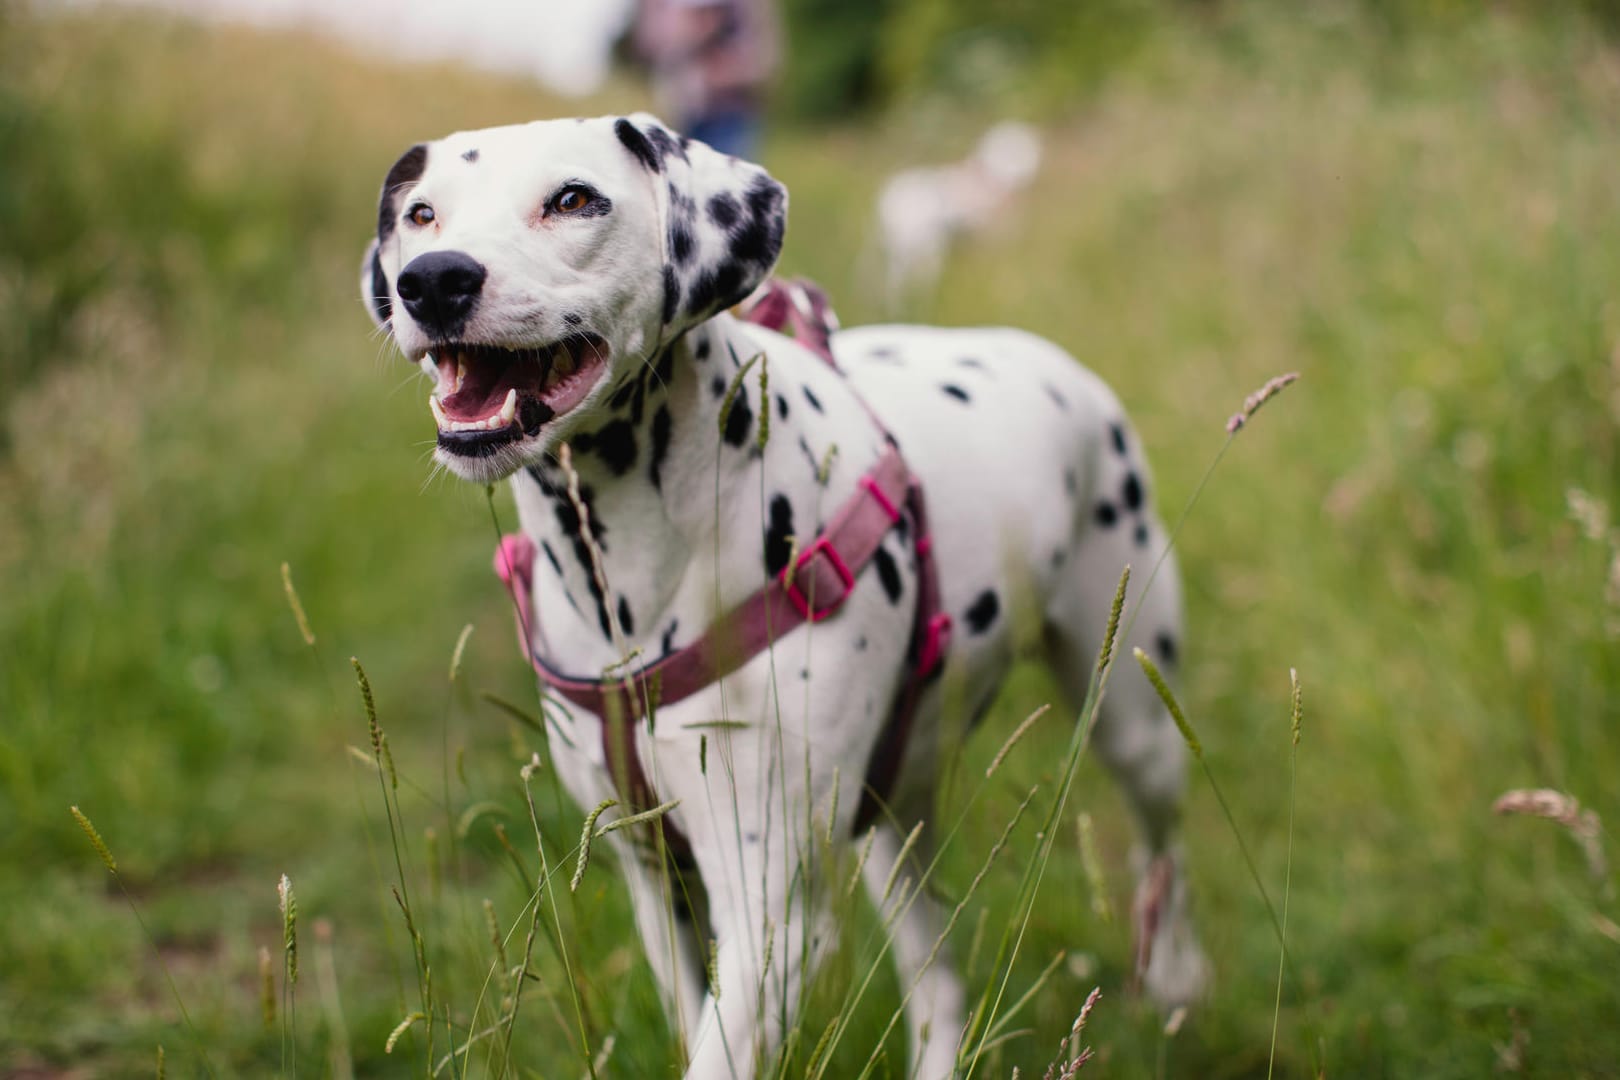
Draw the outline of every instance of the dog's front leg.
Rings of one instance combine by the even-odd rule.
[[[807,908],[812,892],[806,885],[813,877],[806,845],[798,843],[798,829],[782,827],[779,805],[776,814],[756,819],[742,814],[717,844],[696,846],[696,855],[708,892],[716,949],[713,978],[686,1076],[692,1080],[726,1077],[752,1077],[780,1045],[785,1032],[795,1021],[808,951],[820,943],[806,939],[806,927],[817,925]]]
[[[702,1015],[705,986],[703,947],[682,882],[673,874],[660,874],[621,832],[611,838],[622,866],[640,939],[659,990],[670,1026],[689,1050],[693,1045]]]

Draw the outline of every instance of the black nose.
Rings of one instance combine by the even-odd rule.
[[[441,251],[422,255],[410,262],[399,276],[397,283],[398,294],[409,314],[416,322],[446,340],[458,337],[475,307],[487,274],[485,267],[464,253],[455,251]]]

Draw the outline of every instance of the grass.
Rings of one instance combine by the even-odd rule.
[[[528,730],[482,699],[534,700],[488,560],[492,536],[482,492],[426,477],[420,387],[368,334],[353,281],[381,172],[420,136],[568,110],[520,83],[354,60],[297,39],[119,16],[46,18],[2,8],[0,29],[0,378],[6,404],[0,494],[0,1073],[40,1068],[148,1074],[160,1043],[175,1076],[203,1071],[165,981],[169,972],[218,1076],[281,1070],[285,1026],[302,1072],[420,1073],[428,1025],[417,1022],[386,1055],[388,1034],[431,999],[436,1053],[449,1043],[441,1005],[500,995],[482,902],[491,899],[514,966],[529,934],[541,981],[525,991],[509,1052],[528,1069],[578,1075],[581,1004],[606,1075],[669,1075],[674,1052],[607,858],[537,921],[535,832],[517,772],[536,748]],[[1234,443],[1181,536],[1190,621],[1182,699],[1269,890],[1282,890],[1293,774],[1298,785],[1288,903],[1289,974],[1277,1013],[1276,1074],[1474,1077],[1505,1062],[1535,1076],[1610,1076],[1620,1055],[1617,911],[1559,829],[1489,813],[1506,788],[1555,786],[1613,822],[1620,751],[1612,547],[1569,516],[1570,489],[1620,508],[1620,180],[1620,60],[1578,19],[1489,17],[1395,40],[1353,19],[1270,22],[1239,4],[1220,17],[1165,29],[1095,98],[1052,120],[1051,166],[994,235],[965,244],[924,319],[1020,324],[1059,340],[1116,385],[1153,453],[1160,510],[1172,517],[1196,485],[1244,394],[1281,370],[1305,376]],[[1185,844],[1217,992],[1172,1039],[1152,1011],[1124,994],[1131,959],[1124,921],[1095,915],[1072,821],[1086,811],[1113,911],[1129,910],[1128,822],[1096,765],[1084,759],[1007,987],[1013,1001],[1064,956],[977,1075],[1039,1074],[1095,984],[1105,995],[1086,1028],[1091,1075],[1261,1076],[1269,1067],[1278,957],[1275,932],[1207,783],[1192,784]],[[976,116],[921,130],[904,114],[883,122],[773,132],[766,157],[794,196],[785,270],[822,280],[851,324],[878,316],[857,272],[872,194],[888,169],[972,142]],[[988,781],[943,792],[940,822],[976,799],[936,872],[949,906],[964,896],[1030,786],[1056,782],[1071,730],[1052,716],[1031,728]],[[951,939],[978,994],[1037,841],[1026,823],[977,887]],[[902,990],[880,971],[826,1075],[898,1069],[899,1042],[876,1044]],[[258,950],[284,948],[276,881],[295,882],[305,951],[293,1009],[263,1017]],[[1041,675],[1021,671],[966,752],[961,777],[981,775],[1017,722],[1053,695]],[[400,873],[379,797],[365,714],[344,664],[362,659],[396,766]],[[582,817],[540,774],[531,785],[551,873],[572,874]],[[149,943],[66,810],[75,803],[96,823],[152,933]],[[1288,668],[1309,681],[1312,721],[1291,775]],[[867,967],[845,954],[812,996],[827,1017]],[[433,979],[430,999],[389,885],[407,885]],[[288,563],[317,642],[307,646],[285,600],[280,564]],[[317,987],[325,919],[342,1028]],[[555,945],[566,940],[581,994],[573,1001]],[[591,107],[621,110],[639,100],[622,86]],[[873,917],[857,911],[851,937],[873,940]],[[446,667],[471,623],[457,679]]]

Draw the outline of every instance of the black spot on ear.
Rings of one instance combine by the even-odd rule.
[[[559,578],[563,576],[563,571],[557,556],[547,541],[541,540],[541,546],[542,550],[548,561]]]
[[[775,394],[775,400],[779,419],[786,420],[789,415],[789,408],[784,396],[780,394]]]
[[[1069,406],[1065,397],[1055,388],[1048,384],[1043,384],[1043,388],[1051,400],[1062,410],[1067,411]]]
[[[994,590],[984,590],[975,600],[965,613],[966,620],[972,633],[977,634],[984,633],[995,621],[999,613],[999,600]]]
[[[823,407],[819,400],[808,385],[803,388],[803,393],[811,407],[818,413],[824,413]]]
[[[1171,634],[1162,630],[1155,638],[1155,646],[1162,661],[1167,664],[1174,664],[1177,659],[1177,649],[1176,644]]]
[[[405,152],[394,164],[386,175],[379,198],[377,232],[379,243],[385,242],[393,234],[399,210],[399,200],[402,189],[420,179],[428,161],[428,147],[424,144],[417,144]]]
[[[675,268],[669,264],[665,264],[663,268],[663,306],[662,310],[663,322],[667,324],[673,321],[677,312],[680,294],[680,287]]]
[[[479,152],[476,148],[472,148],[462,153],[461,157],[465,162],[474,163],[479,159]]]
[[[729,230],[741,217],[741,207],[733,196],[725,191],[710,197],[707,208],[709,219],[719,228]]]
[[[901,598],[902,584],[899,571],[894,559],[885,547],[879,546],[874,553],[873,557],[883,589],[891,604],[897,604]]]
[[[970,402],[970,395],[963,389],[955,385],[947,384],[941,387],[946,394],[962,402],[966,403]]]
[[[1118,522],[1118,511],[1112,503],[1105,500],[1096,505],[1094,513],[1094,519],[1098,525],[1104,528],[1111,528]]]
[[[1110,428],[1111,438],[1115,451],[1122,456],[1127,453],[1127,447],[1125,433],[1123,427],[1117,423],[1111,423]]]
[[[623,476],[634,465],[637,454],[637,447],[634,427],[629,420],[619,419],[608,424],[598,432],[595,450],[615,476]]]
[[[712,377],[710,386],[713,396],[717,398],[723,398],[726,392],[728,384],[722,375],[717,374]]]
[[[1135,542],[1139,547],[1147,547],[1150,537],[1150,531],[1147,525],[1139,522],[1136,527],[1134,536]]]
[[[673,643],[675,634],[678,626],[678,620],[673,618],[663,634],[661,640],[661,654],[666,656],[674,652],[674,647]]]
[[[631,610],[626,597],[621,594],[618,603],[618,620],[621,628],[626,635],[634,635],[634,624]]]
[[[648,139],[632,122],[625,118],[620,118],[615,122],[614,131],[619,140],[646,169],[653,172],[661,172],[662,166],[660,156]]]
[[[565,324],[574,327],[581,325],[583,320],[579,314],[571,312],[563,314],[563,320]]]
[[[1127,474],[1122,489],[1122,497],[1124,504],[1128,510],[1135,511],[1141,508],[1143,500],[1143,493],[1141,484],[1136,474],[1132,472]]]
[[[729,307],[741,300],[745,294],[743,268],[735,262],[728,261],[711,270],[702,271],[696,277],[687,292],[685,307],[686,313],[691,316],[700,316]]]
[[[747,439],[753,423],[753,413],[745,390],[739,390],[732,403],[726,422],[723,434],[726,442],[733,447],[741,447]]]
[[[386,323],[391,316],[391,304],[390,286],[380,260],[380,246],[373,249],[370,276],[370,293],[369,302],[373,313],[379,323]]]
[[[785,569],[791,556],[794,531],[794,519],[791,501],[785,495],[777,494],[772,497],[769,508],[769,523],[765,534],[764,551],[765,566],[768,575],[775,577]]]
[[[651,427],[652,444],[650,462],[650,479],[655,489],[661,490],[661,469],[669,447],[672,425],[672,418],[667,405],[662,405],[653,416]]]
[[[659,126],[652,126],[647,133],[647,137],[656,150],[660,161],[671,155],[685,159],[686,155],[683,148],[679,145],[671,133]]]

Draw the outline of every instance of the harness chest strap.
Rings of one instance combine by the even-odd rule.
[[[950,627],[949,616],[939,611],[938,587],[920,489],[892,444],[817,538],[776,579],[752,595],[690,645],[623,676],[606,679],[579,678],[555,670],[531,645],[531,633],[538,625],[531,601],[535,546],[525,534],[505,535],[496,553],[495,568],[512,595],[517,611],[520,641],[544,683],[558,696],[601,717],[604,755],[622,796],[637,810],[649,807],[656,801],[635,747],[634,725],[659,704],[673,704],[734,671],[805,622],[819,622],[834,613],[848,597],[861,570],[871,561],[884,536],[906,516],[910,517],[919,570],[918,602],[914,619],[908,675],[875,749],[856,822],[859,828],[871,823],[894,780],[920,692],[943,658]],[[672,849],[686,847],[670,827],[665,828]]]

